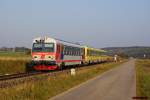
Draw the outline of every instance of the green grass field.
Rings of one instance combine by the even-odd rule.
[[[102,73],[115,67],[122,63],[104,63],[106,64],[97,65],[95,65],[99,67],[90,67],[83,70],[78,71],[76,76],[72,76],[69,74],[60,75],[55,77],[50,77],[43,80],[38,81],[34,81],[27,83],[22,84],[12,88],[0,89],[0,94],[1,100],[47,100],[52,97],[69,89],[96,76]]]
[[[30,60],[31,58],[31,54],[27,54],[23,52],[1,52],[0,50],[0,60]]]
[[[145,96],[143,97],[149,97],[149,100],[150,100],[150,60],[137,60],[136,64],[136,68],[137,82],[137,96],[143,96],[141,97]]]
[[[30,61],[28,60],[0,60],[0,73],[1,75],[6,74],[20,73],[27,71],[26,70],[26,64]]]
[[[23,56],[24,57],[29,57],[30,55],[25,54],[27,53],[21,52],[4,52],[0,51],[0,57],[19,57]]]
[[[9,74],[21,72],[25,72],[26,63],[30,61],[31,59],[30,55],[24,54],[26,53],[16,52],[0,52],[0,74]]]

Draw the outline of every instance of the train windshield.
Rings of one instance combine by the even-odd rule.
[[[54,52],[54,43],[45,43],[44,46],[44,52]]]
[[[42,44],[43,43],[34,43],[33,46],[32,51],[35,52],[42,52],[43,47]]]
[[[32,51],[35,52],[54,52],[54,43],[34,43],[33,46]]]

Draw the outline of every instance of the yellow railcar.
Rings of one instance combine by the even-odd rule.
[[[97,63],[109,61],[113,58],[111,57],[103,54],[107,52],[106,51],[99,49],[89,47],[85,46],[84,49],[84,63],[87,64]]]

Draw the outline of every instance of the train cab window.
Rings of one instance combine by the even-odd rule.
[[[32,51],[35,52],[54,52],[54,43],[34,43],[33,46]]]
[[[42,52],[43,47],[42,43],[34,43],[33,46],[32,51],[35,52]]]
[[[54,52],[54,43],[45,43],[44,46],[43,51],[48,52]]]

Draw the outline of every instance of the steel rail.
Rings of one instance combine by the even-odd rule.
[[[2,75],[0,77],[0,81],[13,79],[18,78],[26,77],[34,75],[43,74],[42,72],[33,72],[29,73],[18,73],[14,74]]]

